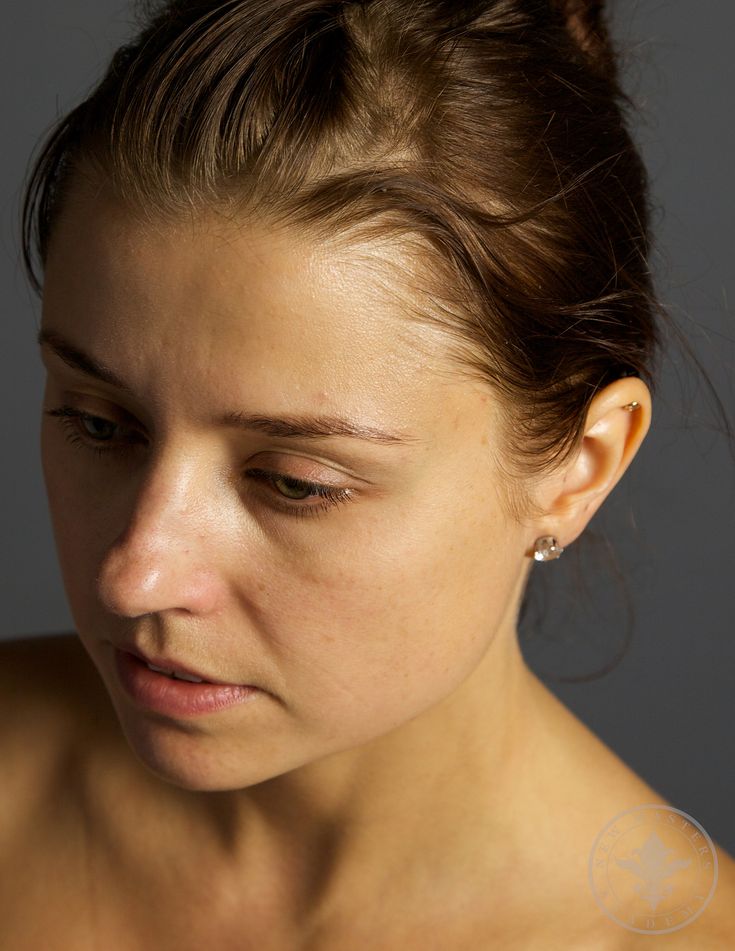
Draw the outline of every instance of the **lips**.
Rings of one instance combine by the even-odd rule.
[[[265,693],[255,686],[209,680],[175,662],[162,658],[156,658],[161,662],[157,665],[137,651],[114,649],[114,663],[118,682],[127,695],[139,709],[176,718],[187,718],[214,713],[264,697]],[[168,670],[180,672],[182,677],[168,675]],[[157,671],[154,667],[160,667],[163,671]]]
[[[166,675],[174,679],[184,680],[190,682],[201,683],[206,681],[202,678],[192,675],[185,674],[179,671],[171,670],[148,663],[147,665],[152,671]]]
[[[203,682],[221,685],[233,685],[233,683],[216,678],[187,666],[177,661],[162,656],[150,654],[134,647],[127,647],[123,649],[148,665],[151,669],[179,679],[191,682]]]

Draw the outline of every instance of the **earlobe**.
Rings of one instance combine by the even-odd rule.
[[[538,536],[555,536],[560,547],[566,547],[576,540],[624,474],[642,443],[650,426],[651,416],[651,400],[649,390],[643,381],[636,377],[628,377],[616,381],[597,394],[588,410],[584,435],[577,451],[549,484],[545,518],[538,523]]]

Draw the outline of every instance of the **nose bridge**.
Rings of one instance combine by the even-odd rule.
[[[208,496],[195,466],[182,464],[180,460],[163,461],[151,468],[133,500],[123,529],[103,555],[97,578],[100,597],[113,613],[135,616],[174,607],[198,611],[210,609],[217,584],[213,555],[207,546],[207,506],[202,501]]]

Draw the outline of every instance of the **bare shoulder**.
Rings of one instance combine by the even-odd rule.
[[[717,860],[717,882],[708,902],[694,918],[698,903],[692,905],[691,919],[674,931],[658,934],[636,932],[619,924],[601,910],[590,890],[590,863],[595,856],[604,868],[611,841],[599,836],[615,820],[614,836],[619,849],[627,826],[617,818],[655,804],[664,808],[650,812],[651,821],[671,822],[665,808],[677,809],[664,794],[635,773],[621,757],[549,692],[541,692],[538,699],[543,715],[539,758],[532,771],[536,775],[538,791],[532,803],[533,824],[529,852],[534,843],[541,854],[553,856],[553,868],[542,866],[539,875],[552,900],[543,905],[538,934],[542,933],[541,925],[553,922],[553,930],[543,935],[548,951],[558,946],[548,939],[549,933],[559,935],[558,947],[570,951],[588,951],[636,951],[659,943],[669,951],[696,948],[724,951],[735,947],[735,860],[719,843],[712,830],[707,830],[714,841]],[[629,849],[641,847],[632,822]],[[640,918],[639,899],[631,910]],[[675,842],[664,835],[666,846],[673,847]]]
[[[619,938],[619,945],[611,944],[611,951],[636,951],[651,948],[651,944],[657,941],[669,951],[690,951],[693,947],[706,951],[730,951],[735,945],[735,860],[717,845],[718,859],[718,880],[710,900],[697,916],[688,921],[675,931],[663,933],[658,935],[634,933]]]
[[[74,632],[65,633],[21,638],[0,643],[0,729],[18,736],[18,730],[32,730],[41,724],[44,729],[62,729],[73,721],[78,722],[78,714],[93,701],[97,707],[106,694],[94,667]]]
[[[69,936],[66,946],[87,949],[85,906],[79,894],[87,852],[88,789],[101,769],[104,774],[110,751],[116,749],[115,714],[100,676],[74,633],[0,641],[0,747],[2,751],[0,799],[0,948],[33,949],[52,946],[60,933]]]
[[[41,635],[23,636],[0,641],[0,657],[3,661],[0,665],[0,675],[4,680],[9,671],[16,671],[32,662],[36,662],[51,659],[56,660],[63,659],[77,665],[89,663],[86,653],[83,649],[77,635],[71,631]]]
[[[109,724],[114,715],[99,676],[75,634],[66,633],[58,635],[46,635],[0,642],[0,746],[3,750],[4,780],[0,787],[0,846],[7,844],[7,836],[19,830],[25,817],[33,815],[58,786],[59,777],[96,731]]]
[[[609,951],[645,951],[658,941],[668,951],[690,951],[695,948],[705,951],[730,951],[735,945],[735,860],[717,845],[718,861],[718,881],[711,899],[698,916],[674,931],[660,934],[649,934],[631,933],[618,937],[618,943],[609,944]]]
[[[722,848],[715,840],[715,846],[718,857],[718,879],[712,899],[701,916],[701,935],[710,943],[702,943],[701,947],[711,947],[715,949],[731,949],[735,944],[735,859]],[[696,939],[696,932],[692,932]]]

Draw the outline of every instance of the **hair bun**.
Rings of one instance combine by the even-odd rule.
[[[599,74],[613,80],[617,79],[617,62],[610,38],[608,26],[604,14],[605,0],[551,0],[552,7],[560,13],[564,20],[569,33],[577,45],[587,57],[591,65]]]

